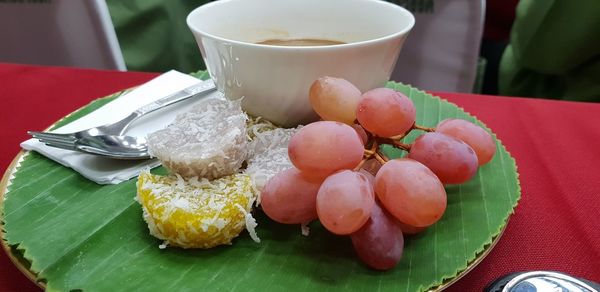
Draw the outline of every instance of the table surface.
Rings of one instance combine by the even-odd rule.
[[[522,188],[522,197],[500,241],[487,257],[474,269],[446,291],[481,291],[488,283],[501,276],[515,271],[536,270],[554,270],[600,282],[600,194],[600,104],[569,102],[440,92],[435,94],[460,106],[488,125],[516,159]],[[143,83],[158,75],[154,73],[105,71],[72,68],[32,66],[0,63],[0,131],[2,138],[0,145],[0,170],[5,170],[20,150],[19,143],[28,138],[26,130],[42,130],[59,119],[95,99]],[[21,274],[4,252],[0,252],[0,291],[40,291],[38,287]]]

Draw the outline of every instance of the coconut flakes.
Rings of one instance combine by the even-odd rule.
[[[264,132],[258,133],[248,146],[248,166],[245,172],[250,176],[255,187],[260,192],[264,186],[271,177],[280,172],[293,166],[288,156],[288,145],[291,138],[299,129],[300,128],[284,129],[279,128]]]
[[[237,172],[246,157],[246,148],[247,144],[246,127],[247,115],[242,111],[240,101],[230,101],[221,96],[214,98],[208,98],[196,105],[189,111],[178,115],[173,123],[166,128],[153,133],[148,136],[148,147],[151,155],[160,159],[164,166],[173,172],[177,173],[186,178],[196,177],[217,178]]]

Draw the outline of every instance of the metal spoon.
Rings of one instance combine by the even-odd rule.
[[[486,292],[533,292],[554,291],[577,292],[596,292],[600,291],[600,284],[584,279],[574,277],[563,273],[551,271],[530,271],[528,272],[517,272],[509,274],[494,281],[483,290]]]
[[[82,137],[75,142],[75,148],[79,151],[116,159],[134,160],[137,159],[146,159],[150,158],[148,151],[147,143],[145,138],[141,137],[110,135],[99,135],[95,136],[88,136]]]

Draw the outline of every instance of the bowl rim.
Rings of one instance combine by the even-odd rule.
[[[415,24],[415,17],[409,10],[399,5],[389,2],[381,0],[356,0],[365,3],[374,3],[372,4],[387,6],[388,9],[394,9],[403,14],[408,20],[408,24],[401,29],[393,33],[378,37],[365,40],[347,43],[322,46],[292,46],[270,45],[247,42],[235,40],[215,35],[202,30],[192,24],[192,19],[202,11],[209,9],[215,6],[226,5],[231,2],[239,2],[248,0],[221,0],[207,3],[200,6],[192,10],[186,17],[186,24],[195,36],[197,35],[229,44],[234,44],[240,46],[245,46],[253,48],[266,48],[280,50],[304,50],[308,51],[315,50],[336,50],[342,48],[351,48],[371,45],[384,42],[405,36],[411,31]]]

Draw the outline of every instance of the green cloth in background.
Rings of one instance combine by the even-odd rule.
[[[125,61],[128,70],[143,71],[164,72],[173,69],[186,73],[194,72],[205,68],[199,49],[190,30],[186,25],[186,16],[195,8],[210,1],[202,0],[106,0],[107,4]]]
[[[501,61],[499,76],[499,94],[513,96],[527,96],[569,100],[590,101],[600,101],[600,0],[521,0],[517,8],[515,21],[511,33],[510,43],[506,49]]]

